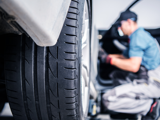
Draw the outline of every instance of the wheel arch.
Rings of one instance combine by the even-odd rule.
[[[8,20],[5,16],[4,18],[6,19],[5,22],[9,23],[4,26],[9,26],[6,31],[8,32],[21,34],[25,31],[34,41],[37,45],[42,46],[52,46],[56,44],[61,31],[67,14],[71,0],[48,0],[46,1],[42,0],[37,3],[37,1],[27,0],[19,1],[21,0],[17,0],[11,1],[13,0],[6,1],[0,0],[0,13],[3,13],[2,17],[6,15],[6,13],[7,13],[10,19]],[[16,22],[13,24],[11,23]]]

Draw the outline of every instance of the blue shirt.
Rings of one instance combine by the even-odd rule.
[[[130,39],[129,48],[123,52],[123,55],[129,58],[134,57],[141,57],[142,59],[141,65],[145,66],[148,70],[151,70],[157,68],[160,64],[160,52],[157,44],[155,40],[150,34],[150,33],[146,31],[142,28],[139,28],[129,36]]]

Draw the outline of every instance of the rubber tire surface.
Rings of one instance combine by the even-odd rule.
[[[3,81],[4,79],[4,52],[5,48],[4,45],[5,47],[4,43],[5,44],[3,40],[2,40],[4,36],[2,34],[0,37],[1,41],[0,39],[0,83],[2,79]],[[0,86],[0,88],[1,88],[1,87]]]
[[[4,46],[4,42],[2,39],[0,42],[0,81],[5,79],[4,76],[4,50],[5,50]],[[6,90],[5,89],[5,84],[1,84],[0,82],[0,113],[1,113],[4,107],[5,102],[7,102]],[[3,39],[3,37],[1,34],[0,38]]]
[[[4,104],[6,103],[0,103],[0,113],[1,113],[4,107]]]
[[[15,120],[79,120],[84,119],[81,108],[82,108],[80,97],[81,96],[80,91],[81,51],[81,41],[82,37],[81,33],[82,27],[82,18],[83,12],[84,0],[79,1],[77,0],[72,0],[70,6],[66,19],[61,32],[60,36],[56,45],[51,47],[40,47],[35,44],[32,39],[23,35],[20,36],[16,35],[8,35],[5,39],[6,43],[5,58],[5,74],[8,100]]]

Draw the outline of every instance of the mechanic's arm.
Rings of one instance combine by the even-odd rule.
[[[113,63],[111,64],[123,70],[132,72],[136,73],[134,72],[138,72],[139,69],[141,64],[142,58],[140,57],[133,57],[125,59],[118,58],[114,57],[111,57],[112,59],[111,63]]]
[[[113,58],[117,58],[126,59],[126,57],[121,54],[109,54],[109,57]]]

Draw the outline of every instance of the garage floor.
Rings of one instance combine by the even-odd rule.
[[[5,107],[0,115],[0,120],[14,120],[12,116],[12,114],[10,110],[9,104],[7,103],[6,102]],[[95,118],[89,118],[86,120],[111,120],[109,116],[110,115],[99,115]]]
[[[0,120],[15,120],[13,119],[11,111],[10,111],[10,108],[8,103],[5,104],[5,107],[0,115]],[[87,120],[113,120],[113,119],[110,119],[109,115],[100,114],[100,115],[98,115],[96,118],[88,118]],[[138,120],[141,120],[141,116],[138,117],[139,119]],[[158,120],[160,120],[160,118]],[[120,120],[120,119],[117,119]],[[115,120],[115,119],[114,120]],[[124,120],[124,119],[123,120]],[[126,119],[127,120],[127,119]]]

